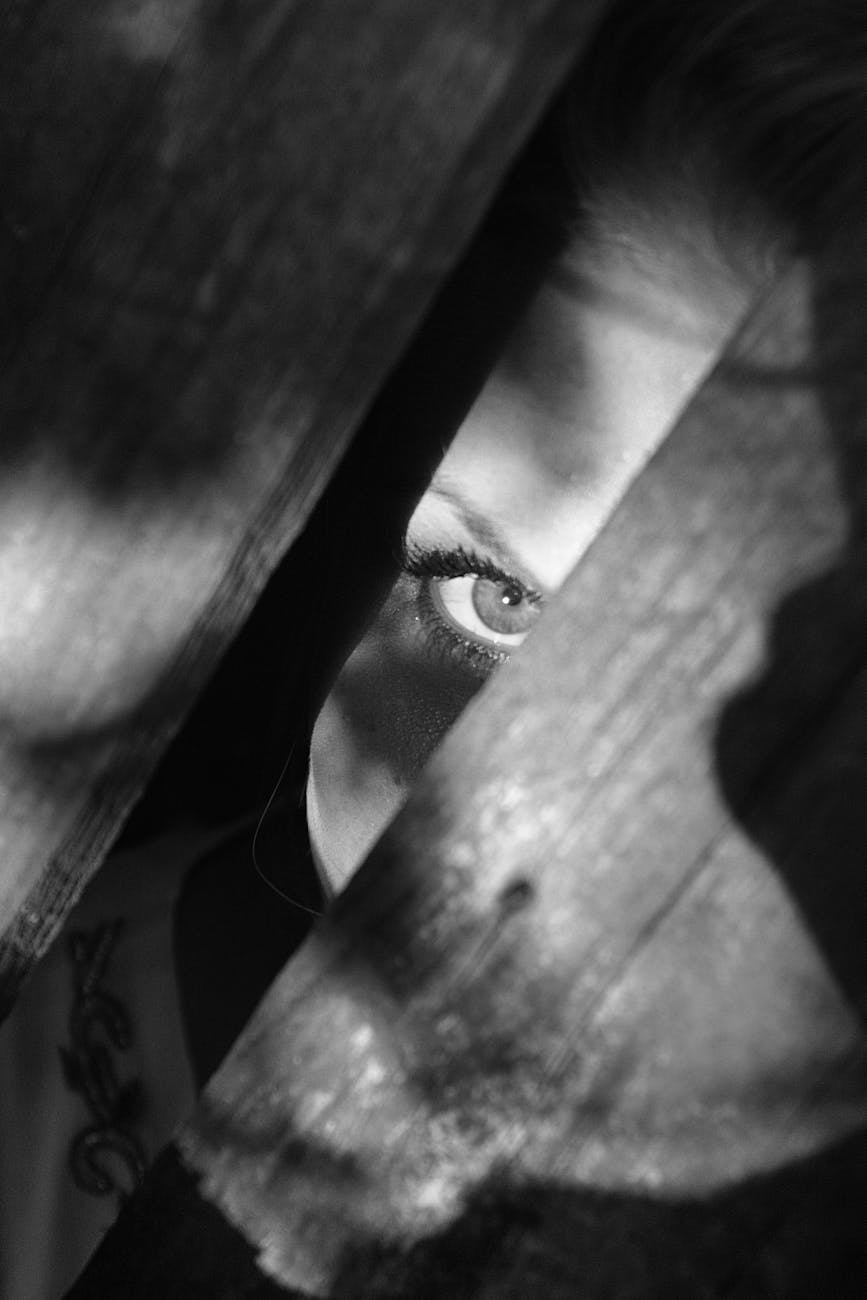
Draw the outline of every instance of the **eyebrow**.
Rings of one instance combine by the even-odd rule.
[[[510,576],[518,579],[536,595],[549,595],[550,591],[511,548],[502,533],[491,520],[477,509],[446,476],[442,475],[433,479],[428,492],[447,503],[456,513],[460,521],[475,541],[488,552],[492,559]]]

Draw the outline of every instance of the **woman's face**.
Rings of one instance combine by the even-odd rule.
[[[690,259],[635,243],[571,249],[540,290],[458,433],[408,526],[402,574],[336,680],[314,727],[307,798],[311,839],[317,864],[332,890],[346,882],[402,803],[430,752],[484,681],[530,633],[546,600],[557,590],[687,402],[743,313],[750,292],[709,257]]]

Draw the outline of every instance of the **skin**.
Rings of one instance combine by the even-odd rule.
[[[515,627],[530,629],[545,600],[556,592],[700,384],[744,312],[754,287],[747,276],[735,277],[712,251],[666,247],[663,240],[622,236],[586,240],[568,251],[538,294],[456,436],[410,522],[406,545],[411,552],[462,550],[495,566],[539,597],[518,602]],[[344,885],[406,798],[409,787],[440,738],[497,664],[474,660],[429,633],[420,586],[437,591],[439,611],[472,642],[492,634],[472,605],[472,576],[423,579],[403,573],[339,675],[314,727],[307,800],[313,854],[328,888],[336,892]],[[487,599],[509,598],[508,588],[488,585]],[[518,632],[496,650],[513,652]]]

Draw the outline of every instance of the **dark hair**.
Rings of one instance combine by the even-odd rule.
[[[585,210],[613,198],[638,212],[701,205],[724,246],[731,236],[757,225],[806,252],[822,240],[838,209],[867,184],[867,9],[863,0],[613,0],[577,67],[569,96],[569,137],[579,193]]]

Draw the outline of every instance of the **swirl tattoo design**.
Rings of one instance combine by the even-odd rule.
[[[146,1160],[143,1144],[132,1128],[143,1113],[144,1096],[140,1080],[120,1081],[113,1053],[127,1051],[134,1040],[129,1014],[119,999],[100,987],[110,958],[124,924],[119,918],[91,930],[73,932],[69,939],[69,953],[73,968],[74,998],[69,1020],[70,1045],[59,1049],[66,1084],[83,1097],[92,1119],[70,1143],[69,1160],[73,1181],[82,1191],[97,1196],[116,1195],[122,1202],[142,1181]]]

